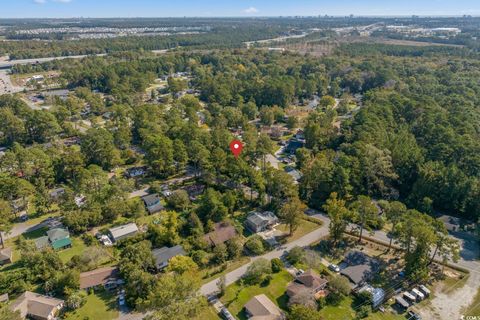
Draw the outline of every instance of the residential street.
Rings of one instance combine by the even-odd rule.
[[[309,245],[317,241],[328,234],[328,224],[324,224],[319,228],[294,241],[285,245],[281,247],[276,250],[269,252],[263,255],[252,258],[251,262],[243,266],[237,269],[232,271],[225,275],[226,279],[226,284],[228,285],[233,283],[242,277],[245,273],[249,265],[254,261],[260,258],[265,258],[270,260],[274,258],[280,258],[284,252],[289,250],[296,246],[304,247]],[[218,291],[217,283],[218,279],[216,279],[202,286],[200,292],[205,295],[209,295],[217,291]]]

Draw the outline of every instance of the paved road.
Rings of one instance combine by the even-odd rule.
[[[0,70],[0,95],[10,93],[14,93],[22,91],[25,88],[21,87],[18,87],[13,85],[11,81],[10,76],[8,73],[10,71],[6,70]]]
[[[43,227],[47,227],[53,225],[55,225],[59,223],[59,219],[57,218],[46,218],[46,219],[36,224],[28,224],[28,222],[19,223],[14,225],[14,226],[10,232],[6,234],[4,234],[4,240],[16,237],[24,233],[34,231]]]
[[[260,256],[255,257],[251,259],[251,262],[237,269],[230,272],[225,275],[227,285],[231,284],[240,279],[245,273],[249,265],[254,261],[260,258],[265,258],[269,260],[276,258],[280,258],[284,251],[288,251],[296,246],[304,247],[309,245],[319,240],[324,236],[328,235],[328,224],[326,225],[324,224],[319,228],[309,233],[304,236],[281,247],[277,250],[272,251]],[[205,295],[209,295],[218,291],[217,283],[218,278],[207,283],[202,286],[200,292]]]
[[[73,59],[80,59],[86,57],[90,55],[73,55],[75,56],[71,56],[49,57],[44,58],[28,59],[24,59],[12,60],[0,61],[0,68],[4,69],[5,68],[10,68],[15,65],[21,65],[34,64],[47,62],[56,60]],[[93,56],[106,56],[106,54],[97,54]]]

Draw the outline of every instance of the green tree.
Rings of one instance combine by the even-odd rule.
[[[265,249],[264,245],[263,240],[259,235],[254,235],[250,237],[249,237],[245,243],[245,247],[248,251],[254,255],[259,255],[263,253],[264,253]]]
[[[360,230],[359,237],[359,242],[361,242],[364,229],[371,230],[370,224],[375,220],[378,213],[378,209],[369,197],[365,196],[358,196],[357,200],[351,204],[351,208],[353,215],[353,220],[358,226]]]
[[[333,248],[343,239],[343,233],[345,232],[351,217],[351,213],[345,205],[345,201],[337,198],[337,194],[335,192],[330,195],[330,198],[326,202],[326,203],[323,207],[330,219],[329,229],[329,233],[330,237],[333,241]]]
[[[198,271],[198,266],[190,257],[186,256],[176,256],[172,258],[171,258],[168,265],[167,270],[169,272],[175,272],[179,274],[183,274],[187,272],[194,274]]]
[[[259,258],[251,263],[248,267],[246,272],[244,276],[245,281],[250,284],[258,284],[263,282],[266,278],[268,276],[272,273],[271,265],[270,261],[264,258]]]
[[[81,144],[81,150],[88,164],[95,164],[101,166],[104,170],[109,170],[120,163],[120,154],[117,148],[115,147],[111,133],[104,129],[101,128],[97,129],[89,129],[83,138]]]
[[[306,207],[297,197],[293,197],[287,202],[283,205],[279,212],[279,217],[282,222],[288,226],[289,230],[289,236],[293,235],[293,233],[298,227],[304,214],[304,211]]]
[[[322,318],[319,312],[315,309],[311,307],[302,305],[300,304],[295,304],[290,307],[290,311],[288,317],[289,320],[322,320]]]

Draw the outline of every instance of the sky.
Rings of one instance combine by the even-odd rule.
[[[27,18],[38,17],[59,18],[82,17],[211,17],[290,16],[301,15],[305,16],[322,15],[346,16],[351,14],[365,16],[380,16],[421,15],[438,16],[466,15],[480,16],[480,0],[0,0],[0,18]]]

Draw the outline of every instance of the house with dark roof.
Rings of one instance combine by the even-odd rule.
[[[19,311],[22,318],[32,318],[38,320],[54,320],[64,305],[64,301],[62,300],[50,297],[27,291],[19,297],[10,305],[11,310],[15,311]]]
[[[110,236],[113,241],[115,242],[135,235],[140,231],[135,223],[130,223],[123,225],[119,226],[110,228],[109,231]]]
[[[117,267],[103,267],[105,268],[94,269],[96,270],[80,273],[80,289],[89,290],[87,289],[97,288],[102,286],[109,289],[114,288],[118,285],[120,279],[119,275],[119,271]]]
[[[267,211],[263,212],[259,212],[253,211],[248,216],[245,222],[245,227],[249,230],[254,233],[264,231],[271,228],[279,223],[279,219],[273,212]]]
[[[142,198],[149,213],[152,214],[164,210],[164,208],[160,201],[160,196],[156,193],[144,196]]]
[[[278,306],[273,303],[265,294],[261,294],[254,297],[247,302],[244,307],[247,317],[252,320],[281,320],[285,319],[285,314],[280,310]]]
[[[226,222],[220,222],[215,224],[214,229],[214,230],[204,235],[204,240],[209,244],[212,246],[216,246],[217,245],[225,242],[233,238],[237,235],[237,233],[235,229],[230,223]]]
[[[0,250],[0,265],[4,265],[12,263],[12,249],[10,248],[5,248]]]
[[[348,278],[354,289],[361,286],[373,278],[375,274],[380,268],[380,262],[376,259],[370,257],[364,253],[359,251],[351,251],[346,255],[344,260],[342,264],[347,266],[340,270],[340,274]]]
[[[287,297],[291,298],[301,293],[306,292],[312,296],[317,299],[326,295],[326,287],[328,283],[328,280],[322,277],[317,273],[311,269],[295,277],[295,280],[290,283],[287,288]]]
[[[162,270],[168,266],[170,259],[176,256],[184,256],[187,254],[186,253],[181,245],[177,245],[175,246],[170,248],[166,247],[164,247],[157,249],[153,249],[152,253],[154,257],[157,270],[161,271]]]

